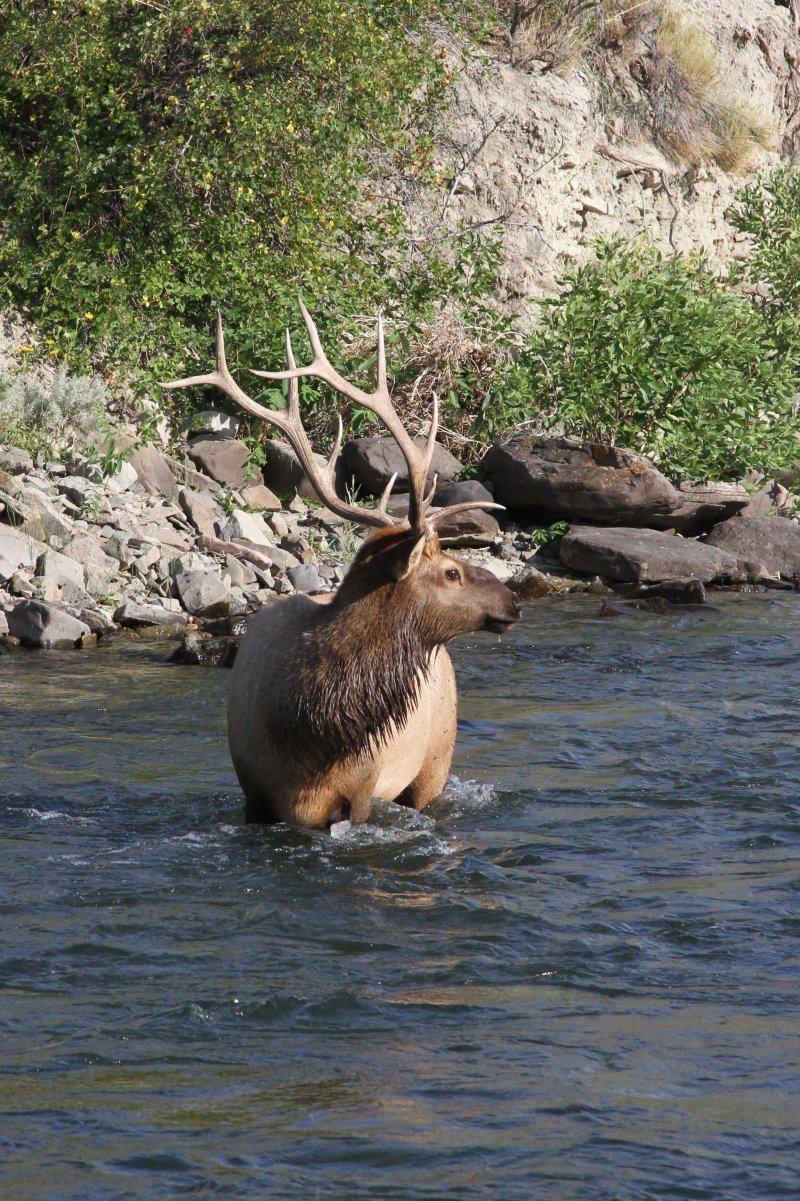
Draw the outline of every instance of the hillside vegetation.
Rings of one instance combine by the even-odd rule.
[[[643,450],[671,474],[733,478],[751,466],[771,473],[798,458],[793,402],[800,372],[797,332],[800,226],[797,175],[788,167],[743,188],[732,219],[753,241],[751,260],[722,278],[698,255],[661,254],[645,243],[606,238],[586,266],[565,271],[529,335],[520,338],[498,297],[499,225],[481,222],[419,236],[402,203],[404,192],[448,199],[458,181],[443,169],[439,147],[456,81],[453,40],[480,44],[557,70],[559,55],[605,61],[602,88],[616,90],[616,104],[674,158],[743,161],[748,148],[769,136],[752,109],[714,91],[714,72],[699,36],[680,37],[680,8],[653,2],[636,6],[636,19],[612,24],[605,5],[556,0],[522,6],[466,4],[445,10],[428,0],[293,0],[144,3],[139,0],[54,0],[46,20],[39,0],[18,0],[0,19],[0,300],[32,323],[38,353],[71,372],[100,371],[112,385],[162,398],[153,382],[209,363],[213,313],[224,313],[232,369],[279,364],[284,325],[297,326],[296,295],[312,304],[333,357],[351,376],[370,372],[375,310],[387,312],[398,395],[421,417],[432,389],[444,395],[446,426],[481,443],[516,421],[532,421]],[[32,436],[43,423],[8,382],[0,397],[0,438]],[[649,37],[649,107],[625,96],[619,64]],[[306,399],[318,434],[330,424],[312,386]],[[265,403],[282,404],[278,389],[253,390]],[[713,132],[703,141],[699,113]]]

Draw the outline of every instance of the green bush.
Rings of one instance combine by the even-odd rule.
[[[19,1],[4,7],[0,22],[0,298],[33,319],[49,347],[83,368],[103,357],[127,375],[136,368],[145,381],[206,361],[214,312],[224,312],[232,364],[281,359],[282,326],[296,315],[295,296],[301,290],[325,323],[339,330],[356,313],[409,300],[420,310],[434,301],[428,283],[405,262],[400,211],[376,195],[362,196],[365,173],[389,168],[419,174],[430,169],[431,129],[450,82],[447,65],[424,32],[435,3],[416,0],[181,0],[146,5],[138,0]]]
[[[673,478],[737,479],[751,467],[771,473],[793,461],[799,449],[791,399],[798,382],[795,368],[780,352],[762,311],[747,299],[732,292],[710,272],[702,256],[663,256],[649,245],[616,239],[598,244],[596,260],[563,276],[560,296],[542,302],[541,319],[527,342],[523,358],[532,394],[546,423],[563,422],[567,433],[598,442],[609,442],[647,455]]]
[[[11,379],[0,379],[0,442],[7,441],[35,447],[53,447],[66,443],[91,444],[99,434],[108,431],[105,409],[107,394],[106,386],[100,376],[70,377],[65,364],[59,364],[49,387],[32,374],[22,373]]]
[[[800,375],[800,171],[790,167],[779,167],[770,176],[758,178],[754,184],[745,186],[739,193],[730,217],[735,227],[751,236],[752,250],[743,272],[752,284],[759,285],[763,295],[758,301],[779,351],[795,363],[795,369]]]

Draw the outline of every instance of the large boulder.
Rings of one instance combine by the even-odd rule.
[[[64,649],[82,647],[92,635],[88,625],[53,605],[31,599],[21,601],[7,615],[9,633],[27,646],[48,649]]]
[[[436,526],[442,545],[452,548],[484,547],[494,544],[500,532],[500,526],[493,512],[480,509],[471,509],[449,516]],[[476,480],[456,482],[437,489],[430,512],[433,516],[437,509],[463,503],[476,503],[480,501],[493,501],[492,495],[484,485]],[[389,513],[399,521],[407,518],[409,507],[409,497],[407,493],[395,495],[388,506]]]
[[[218,524],[219,537],[224,541],[230,541],[243,540],[261,546],[271,547],[274,540],[272,532],[262,516],[256,513],[249,513],[244,510],[235,509],[225,520]]]
[[[360,485],[373,495],[381,495],[393,474],[397,476],[394,487],[396,491],[407,491],[409,487],[409,477],[405,460],[396,442],[391,437],[373,436],[352,440],[344,445],[342,456],[344,465]],[[435,475],[440,485],[453,482],[459,477],[462,469],[460,462],[438,442],[435,447],[426,482],[426,490],[430,489]],[[426,438],[418,437],[413,440],[420,449],[425,449]]]
[[[0,582],[10,579],[20,568],[34,568],[38,553],[32,540],[24,535],[6,526],[0,526]]]
[[[138,604],[128,600],[116,609],[113,621],[127,628],[138,629],[176,625],[185,626],[189,620],[184,613],[172,611],[155,604]]]
[[[179,572],[175,578],[175,589],[182,606],[191,614],[208,618],[223,616],[229,614],[232,598],[231,592],[226,584],[216,576],[202,571]]]
[[[171,499],[176,486],[176,478],[168,459],[151,444],[136,447],[132,453],[129,461],[137,473],[138,481],[144,491],[150,495],[162,495]]]
[[[653,524],[673,529],[680,533],[692,535],[708,531],[715,525],[741,512],[751,504],[751,496],[741,484],[721,482],[683,482],[675,485],[680,498],[679,506],[661,521],[656,520]]]
[[[198,492],[182,486],[177,493],[178,502],[195,530],[202,535],[211,536],[215,534],[216,524],[225,522],[225,514],[210,492],[205,490]]]
[[[249,447],[243,442],[231,437],[221,436],[214,437],[207,435],[190,441],[187,448],[187,455],[199,470],[222,485],[236,489],[240,488],[246,483],[246,469],[250,456]]]
[[[618,581],[635,582],[653,582],[683,578],[695,578],[704,583],[720,578],[739,578],[740,570],[736,558],[723,550],[666,532],[650,529],[626,527],[601,528],[590,526],[575,525],[570,527],[560,543],[560,556],[563,564],[573,570]]]
[[[496,500],[513,510],[544,510],[555,517],[586,520],[613,525],[647,526],[675,511],[681,504],[680,495],[668,480],[644,457],[625,450],[561,437],[547,437],[520,432],[504,443],[496,442],[486,454],[481,465],[481,475],[491,483]]]
[[[771,577],[781,576],[788,579],[800,574],[800,524],[786,518],[736,516],[716,526],[707,537],[708,545],[722,550],[736,558],[742,570],[752,577],[766,576]]]

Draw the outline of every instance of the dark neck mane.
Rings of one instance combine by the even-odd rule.
[[[319,606],[319,614],[302,635],[279,713],[274,714],[278,735],[288,752],[320,774],[341,759],[358,757],[375,750],[386,741],[392,726],[403,727],[419,696],[420,687],[429,670],[431,652],[441,640],[436,631],[426,629],[424,606],[412,605],[404,583],[388,583],[364,593],[360,588],[357,571],[347,578],[330,606]]]

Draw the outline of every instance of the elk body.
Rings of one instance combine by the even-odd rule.
[[[365,821],[373,798],[389,799],[421,810],[443,790],[451,760],[456,733],[456,684],[446,644],[457,635],[482,630],[501,633],[520,617],[519,605],[511,592],[488,571],[458,561],[443,552],[435,529],[444,517],[462,509],[499,506],[469,503],[431,511],[425,488],[438,424],[435,410],[426,447],[420,450],[401,423],[388,394],[382,322],[378,333],[378,387],[369,394],[339,376],[328,361],[311,317],[300,303],[314,356],[310,365],[296,368],[287,333],[287,371],[254,374],[290,381],[286,410],[265,409],[245,394],[231,376],[226,365],[221,323],[217,324],[217,368],[212,374],[176,381],[166,387],[215,384],[245,410],[277,426],[292,445],[321,501],[336,514],[377,529],[364,542],[335,595],[314,599],[298,594],[267,607],[252,617],[233,668],[228,711],[228,735],[233,764],[245,795],[247,820],[326,828],[338,820]],[[318,466],[299,416],[298,379],[313,374],[352,401],[376,414],[397,442],[409,467],[409,518],[400,525],[386,512],[391,482],[376,509],[364,509],[340,500],[333,483],[342,430],[325,469]]]

